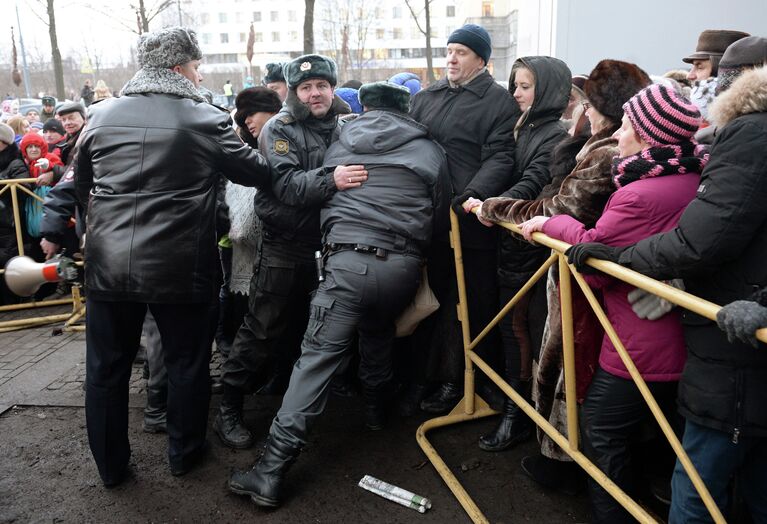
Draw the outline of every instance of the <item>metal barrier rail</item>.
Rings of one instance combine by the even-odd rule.
[[[26,304],[0,305],[0,313],[28,309],[68,304],[73,304],[73,314],[54,315],[0,322],[0,332],[4,332],[38,326],[67,320],[64,330],[78,330],[78,326],[70,325],[84,314],[80,311],[85,307],[81,303],[79,291],[75,297],[73,292],[73,298],[42,301],[34,301]],[[18,191],[21,190],[29,196],[43,202],[42,198],[29,189],[25,184],[36,184],[36,178],[0,180],[0,196],[9,191],[11,196],[17,247],[19,255],[24,256],[24,251],[21,216]],[[5,269],[0,267],[0,279],[4,276]]]
[[[473,341],[470,337],[462,254],[457,216],[451,209],[451,242],[454,252],[459,299],[458,316],[461,323],[465,357],[465,378],[464,397],[448,415],[427,420],[417,430],[416,439],[430,461],[473,521],[479,523],[489,522],[425,436],[432,429],[497,414],[474,391],[474,364],[482,371],[512,400],[558,445],[633,516],[640,522],[656,522],[654,518],[614,483],[579,450],[578,418],[575,388],[575,363],[572,309],[571,274],[583,292],[671,446],[688,475],[713,519],[717,524],[726,522],[724,518],[624,347],[591,289],[577,270],[568,264],[564,252],[570,245],[537,232],[532,236],[536,243],[551,248],[554,252],[522,288],[481,332]],[[568,438],[561,434],[488,365],[473,349],[553,265],[558,261],[560,276],[560,292]],[[720,306],[610,262],[589,258],[587,264],[618,279],[648,291],[702,316],[714,320]],[[521,235],[521,230],[512,223],[497,223],[502,227]],[[757,331],[757,339],[767,343],[767,327]]]

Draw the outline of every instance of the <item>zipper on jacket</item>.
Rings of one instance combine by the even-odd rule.
[[[732,441],[733,444],[738,444],[740,432],[740,426],[742,423],[741,419],[742,403],[742,391],[743,387],[742,370],[736,370],[736,390],[735,421],[733,430]]]
[[[736,427],[733,432],[732,441],[733,444],[738,444],[739,439],[740,429]]]

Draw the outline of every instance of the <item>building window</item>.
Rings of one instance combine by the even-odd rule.
[[[455,17],[455,6],[446,6],[446,16],[449,17]]]
[[[289,34],[289,41],[293,41],[294,42],[298,40],[298,32],[296,31],[290,31]]]
[[[375,19],[380,20],[382,17],[383,19],[383,11],[380,7],[376,7],[375,10]]]
[[[417,27],[412,27],[411,30],[411,36],[410,34],[411,39],[415,39],[420,38],[424,35],[423,34]]]
[[[242,43],[246,42],[247,41],[247,37],[246,33],[241,32],[240,34],[239,32],[239,42]]]
[[[224,44],[229,42],[229,37],[228,33],[220,33],[220,43]]]
[[[380,40],[385,38],[385,30],[383,29],[376,29],[376,38]]]
[[[270,14],[270,18],[272,22],[275,22],[279,20],[279,12],[277,11],[271,11]]]
[[[211,39],[211,35],[208,33],[203,33],[202,36],[202,42],[205,46],[206,45],[210,44]]]
[[[288,13],[288,21],[294,22],[297,21],[297,15],[296,11],[292,10],[289,10]]]
[[[259,22],[262,20],[262,16],[261,12],[253,12],[252,22]]]
[[[483,2],[482,3],[482,16],[485,17],[490,17],[494,16],[493,13],[493,2],[489,1],[485,1]]]
[[[255,35],[255,39],[254,37],[255,42],[262,42],[263,40],[263,33],[261,32],[256,32]]]
[[[280,33],[278,32],[272,32],[272,41],[275,42],[279,42],[280,40]]]
[[[394,28],[392,31],[392,35],[393,39],[398,40],[403,38],[403,32],[401,28]]]
[[[396,19],[401,18],[402,16],[402,10],[401,6],[394,6],[392,12],[392,17]]]
[[[219,23],[227,23],[227,14],[225,13],[218,13]]]
[[[200,18],[202,26],[210,23],[210,14],[208,13],[202,13]]]

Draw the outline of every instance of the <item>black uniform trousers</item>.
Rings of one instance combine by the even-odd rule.
[[[222,368],[221,381],[224,385],[240,391],[244,394],[257,390],[268,378],[284,351],[291,352],[291,346],[296,345],[294,359],[298,357],[299,341],[292,343],[288,332],[304,333],[308,319],[310,298],[319,283],[313,256],[315,246],[307,246],[271,239],[265,236],[261,243],[254,266],[254,272],[250,285],[248,310],[238,331],[230,353]]]
[[[294,366],[288,389],[270,431],[270,438],[288,448],[297,449],[305,444],[307,435],[317,417],[322,413],[327,401],[331,379],[345,363],[354,336],[358,334],[361,360],[360,377],[366,387],[377,388],[392,380],[392,345],[395,333],[395,319],[413,298],[420,282],[422,261],[416,256],[389,253],[386,257],[378,257],[373,253],[360,253],[353,251],[340,251],[328,257],[326,267],[326,279],[321,283],[311,303],[310,319],[303,339],[301,356]]]
[[[132,364],[138,348],[145,315],[148,307],[154,317],[160,334],[168,378],[167,416],[168,454],[170,464],[182,468],[186,466],[185,461],[196,455],[205,443],[210,394],[209,364],[216,319],[213,303],[177,304],[154,304],[100,301],[87,298],[86,355],[86,418],[89,443],[102,480],[107,484],[119,481],[125,472],[131,452],[128,437],[128,395]]]

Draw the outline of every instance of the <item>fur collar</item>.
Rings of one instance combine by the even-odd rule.
[[[174,95],[183,98],[188,98],[200,102],[207,102],[201,93],[195,88],[193,83],[185,77],[166,68],[142,68],[126,83],[121,92],[121,96],[135,94],[145,94],[150,93]]]
[[[593,151],[606,146],[609,147],[615,147],[618,141],[611,136],[615,133],[615,128],[611,128],[605,129],[590,137],[576,156],[576,161],[580,162],[588,156]]]
[[[302,122],[313,118],[311,113],[306,104],[302,103],[298,98],[294,89],[289,89],[287,97],[285,101],[285,106],[292,115],[297,121]],[[333,101],[327,115],[323,120],[340,115],[352,113],[349,105],[338,96],[334,94]]]
[[[767,112],[767,65],[743,73],[740,78],[733,82],[729,89],[717,97],[709,111],[710,119],[720,128],[738,117],[752,113]]]

